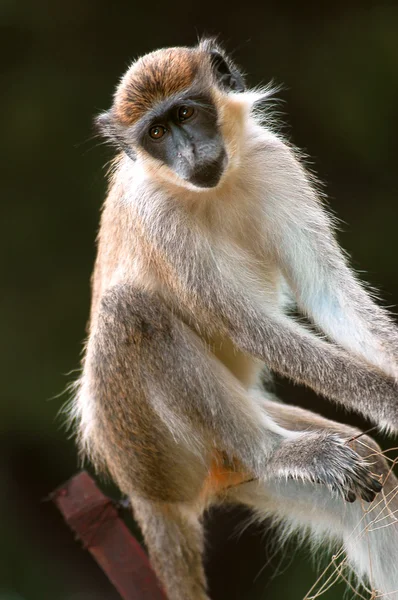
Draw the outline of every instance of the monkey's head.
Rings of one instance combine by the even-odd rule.
[[[122,79],[116,91],[112,108],[97,118],[97,124],[104,135],[134,160],[140,158],[147,169],[156,169],[157,174],[180,185],[194,189],[212,188],[218,185],[223,175],[236,161],[237,141],[244,111],[240,98],[245,89],[243,77],[231,60],[213,40],[205,39],[194,48],[178,47],[159,50],[146,55],[134,62]]]

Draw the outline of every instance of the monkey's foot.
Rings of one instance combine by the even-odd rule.
[[[347,502],[354,502],[358,496],[367,502],[372,502],[377,494],[381,491],[382,485],[376,475],[371,472],[371,465],[358,454],[341,438],[337,434],[310,432],[305,432],[301,437],[293,441],[285,441],[275,452],[269,462],[267,470],[274,476],[288,478],[322,484],[341,495]]]

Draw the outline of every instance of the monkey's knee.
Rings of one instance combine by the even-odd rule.
[[[108,290],[101,299],[97,322],[97,327],[113,339],[117,338],[119,343],[123,343],[128,346],[132,345],[138,347],[146,342],[151,342],[159,336],[167,339],[171,332],[173,319],[171,314],[164,303],[154,295],[138,289],[128,284],[119,284]]]
[[[144,378],[151,378],[155,377],[160,378],[164,369],[164,359],[177,345],[175,319],[163,302],[154,295],[140,290],[129,284],[120,284],[111,288],[103,295],[88,346],[87,358],[99,378],[115,386],[125,395],[128,387],[132,390],[137,386],[142,386]]]

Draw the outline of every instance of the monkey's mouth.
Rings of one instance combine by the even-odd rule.
[[[201,188],[213,188],[218,184],[225,170],[228,163],[227,155],[224,148],[216,160],[207,162],[200,166],[189,179],[190,183]]]

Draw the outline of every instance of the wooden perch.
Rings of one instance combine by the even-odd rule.
[[[84,547],[89,551],[113,584],[124,600],[167,600],[152,569],[148,558],[142,547],[133,536],[119,515],[114,503],[99,490],[94,481],[87,472],[83,471],[78,474],[54,491],[51,497],[64,517],[68,525],[82,542]]]

